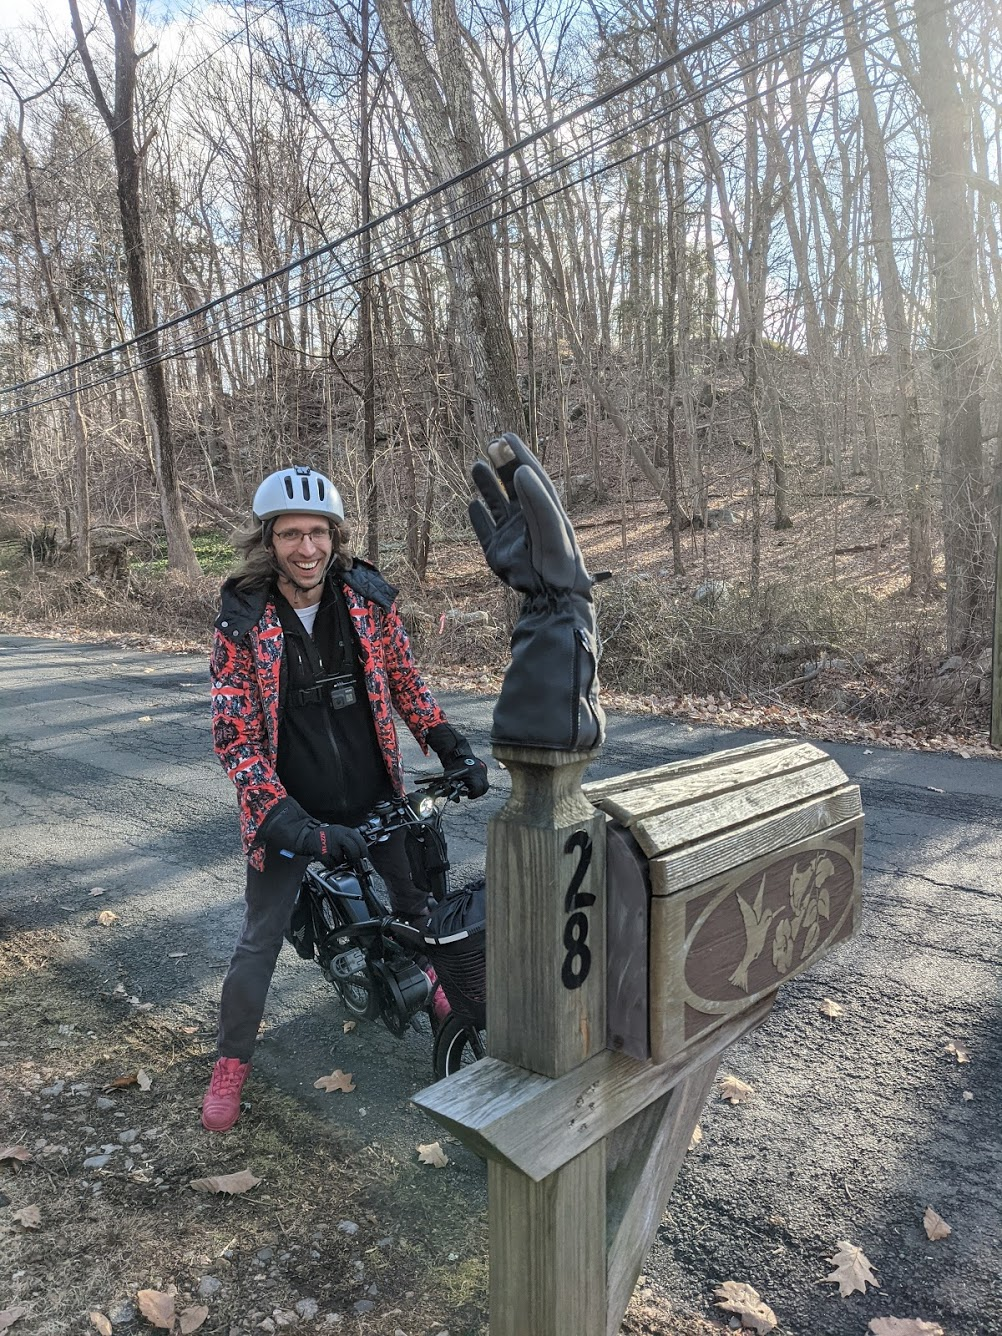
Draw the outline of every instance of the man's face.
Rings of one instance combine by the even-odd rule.
[[[314,513],[290,513],[276,517],[271,536],[273,552],[282,577],[301,590],[312,589],[320,584],[331,558],[333,542],[330,524],[325,518]]]

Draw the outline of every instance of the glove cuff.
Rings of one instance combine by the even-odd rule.
[[[292,796],[286,796],[267,813],[258,830],[258,838],[265,843],[299,853],[304,852],[300,844],[307,832],[319,825]]]
[[[426,743],[436,754],[446,769],[460,761],[473,755],[470,745],[465,737],[457,732],[449,723],[443,722],[430,729],[426,736]]]

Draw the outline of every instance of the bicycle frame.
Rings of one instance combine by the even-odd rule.
[[[329,870],[316,863],[306,869],[301,894],[311,916],[313,946],[322,970],[352,1015],[370,1020],[379,1015],[392,1033],[399,1036],[421,1011],[429,1011],[434,1021],[446,1019],[449,1007],[422,950],[423,940],[420,930],[393,915],[375,893],[373,867],[366,858],[357,868],[344,863]],[[440,834],[445,800],[458,800],[462,785],[438,776],[424,785],[430,792],[382,803],[358,829],[371,846],[399,830],[430,828]]]

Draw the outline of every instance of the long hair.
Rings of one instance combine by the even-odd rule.
[[[274,581],[277,571],[272,550],[271,539],[274,520],[260,521],[253,519],[234,533],[231,542],[240,559],[231,576],[240,592],[267,588]],[[350,548],[351,529],[347,522],[337,517],[329,517],[333,539],[332,556],[329,570],[346,570],[351,567],[353,558]]]

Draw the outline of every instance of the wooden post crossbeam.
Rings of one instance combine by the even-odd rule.
[[[488,844],[488,1058],[416,1095],[414,1101],[487,1160],[490,1202],[491,1336],[615,1336],[669,1197],[722,1052],[768,1016],[778,989],[855,931],[860,907],[862,820],[858,790],[823,752],[808,744],[772,741],[579,786],[591,754],[495,746],[495,754],[512,773],[512,799],[490,825]]]

